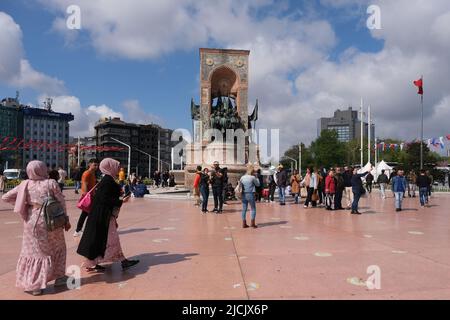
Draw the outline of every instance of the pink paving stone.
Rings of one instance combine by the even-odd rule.
[[[349,211],[328,212],[321,208],[307,209],[290,201],[284,208],[276,204],[261,203],[257,205],[257,217],[258,229],[241,229],[240,203],[229,204],[222,215],[209,214],[203,215],[189,201],[179,200],[134,199],[123,208],[119,218],[119,229],[122,246],[126,256],[141,259],[140,265],[123,273],[119,264],[110,265],[104,274],[81,273],[81,290],[57,290],[50,284],[42,297],[32,297],[15,287],[15,268],[21,244],[22,224],[8,204],[0,203],[0,299],[27,299],[36,300],[59,299],[450,299],[450,220],[448,216],[450,194],[433,194],[430,208],[420,208],[417,198],[404,200],[405,211],[395,214],[393,197],[381,201],[377,191],[361,200],[361,216],[350,215]],[[372,265],[380,266],[381,273],[381,289],[373,290],[349,283],[347,279],[354,277],[363,281],[368,279],[367,268]],[[72,237],[73,229],[65,235],[68,251],[67,265],[80,265],[83,259],[76,254],[78,239]],[[71,190],[65,191],[69,213],[74,228],[80,211],[75,207],[76,199]],[[317,252],[330,253],[329,257],[316,257]],[[410,234],[411,231],[424,234]]]

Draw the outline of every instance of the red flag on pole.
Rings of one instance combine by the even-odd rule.
[[[413,80],[414,85],[418,87],[418,94],[423,95],[423,80],[421,77],[421,79],[414,81]]]

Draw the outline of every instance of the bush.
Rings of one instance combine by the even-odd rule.
[[[148,178],[146,178],[142,180],[145,185],[151,185],[153,184],[153,180]]]
[[[74,186],[75,185],[75,181],[71,179],[66,179],[65,182],[65,186],[70,187]]]
[[[6,188],[7,190],[12,189],[18,185],[24,180],[20,179],[10,179],[12,180],[7,180],[6,183]]]

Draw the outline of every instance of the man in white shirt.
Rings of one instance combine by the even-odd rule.
[[[59,166],[58,168],[59,178],[58,183],[60,187],[61,191],[63,191],[65,183],[65,181],[67,177],[67,172],[61,167],[63,166]]]

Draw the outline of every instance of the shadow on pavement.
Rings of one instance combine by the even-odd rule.
[[[132,233],[138,232],[149,231],[159,230],[161,228],[133,228],[135,229],[131,229],[120,231],[118,231],[118,234],[121,235]]]
[[[198,253],[176,254],[170,254],[167,252],[156,252],[154,253],[147,253],[127,258],[131,260],[137,259],[141,261],[135,266],[123,271],[119,262],[107,265],[103,265],[107,268],[105,272],[91,273],[86,274],[86,271],[82,271],[83,275],[81,279],[81,286],[100,282],[111,283],[117,283],[124,282],[133,278],[140,274],[148,273],[151,266],[176,263],[190,260],[190,257],[198,255]],[[68,290],[70,290],[66,287],[54,287],[50,284],[45,293],[47,295],[58,294]]]
[[[287,224],[289,222],[287,221],[276,221],[272,222],[258,223],[257,222],[258,228],[268,227],[272,226],[279,225]]]

